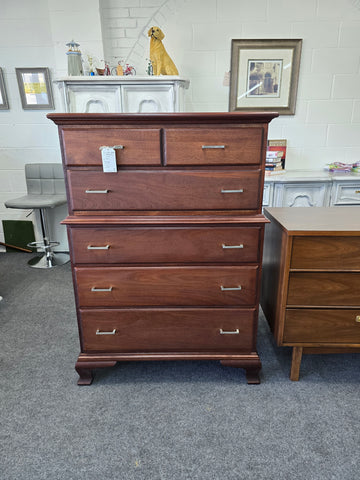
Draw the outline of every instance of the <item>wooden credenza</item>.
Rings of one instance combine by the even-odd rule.
[[[299,379],[300,366],[303,353],[331,353],[360,352],[360,207],[323,207],[311,209],[304,207],[294,208],[265,208],[265,214],[272,222],[266,226],[264,253],[261,305],[278,345],[293,347],[293,353],[290,379],[295,381]]]
[[[176,114],[48,114],[49,118],[58,125],[68,194],[69,215],[64,222],[67,226],[72,264],[81,349],[76,365],[80,384],[91,384],[93,368],[112,366],[118,361],[208,359],[219,360],[225,365],[245,368],[248,383],[259,383],[260,360],[256,350],[256,337],[264,226],[266,220],[261,212],[268,121],[278,114],[236,113]],[[100,147],[115,146],[116,172],[104,172]]]

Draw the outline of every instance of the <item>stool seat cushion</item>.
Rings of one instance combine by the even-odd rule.
[[[52,194],[48,195],[44,194],[30,194],[4,202],[7,208],[28,209],[53,208],[66,203],[67,199],[65,194]]]

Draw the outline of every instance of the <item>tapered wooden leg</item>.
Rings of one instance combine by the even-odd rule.
[[[299,379],[301,361],[302,359],[303,347],[293,347],[292,355],[292,359],[290,375],[290,379],[293,381],[298,381]]]
[[[116,365],[117,361],[98,361],[90,362],[78,361],[75,365],[75,369],[79,375],[78,385],[91,385],[93,379],[93,375],[92,370],[95,368],[100,368],[111,367]]]

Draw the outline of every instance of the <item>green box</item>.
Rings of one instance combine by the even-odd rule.
[[[5,242],[6,244],[15,246],[23,248],[30,248],[26,245],[29,243],[35,241],[34,229],[32,221],[20,220],[2,220]],[[8,246],[6,250],[9,250]]]

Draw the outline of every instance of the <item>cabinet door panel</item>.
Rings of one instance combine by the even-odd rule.
[[[255,309],[183,309],[125,309],[121,310],[89,309],[80,309],[80,322],[82,333],[83,348],[85,352],[171,352],[212,351],[221,352],[232,351],[236,353],[249,353],[254,350],[254,342],[253,337],[256,326],[256,320]]]
[[[255,305],[258,270],[257,266],[236,266],[232,267],[109,267],[105,268],[97,267],[76,267],[75,272],[80,306],[154,306],[158,305],[181,306],[201,305],[208,306],[251,306]]]

